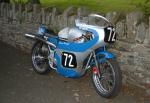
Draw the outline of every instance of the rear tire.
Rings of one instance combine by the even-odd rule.
[[[49,53],[47,44],[46,44],[42,42],[39,41],[35,42],[35,43],[32,48],[31,56],[32,58],[31,57],[32,62],[32,66],[34,71],[39,74],[44,74],[49,72],[47,71],[51,70],[49,69],[48,58]]]
[[[121,88],[122,82],[122,74],[119,66],[116,60],[112,59],[109,59],[108,61],[107,59],[105,63],[99,63],[98,73],[99,71],[100,75],[93,73],[92,74],[92,81],[95,88],[98,94],[102,96],[103,97],[107,98],[111,98],[117,95]],[[107,64],[107,68],[106,66],[105,64]],[[109,86],[111,87],[108,87]]]

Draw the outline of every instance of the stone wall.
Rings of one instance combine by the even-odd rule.
[[[118,35],[118,39],[116,43],[115,44],[110,46],[111,47],[110,51],[112,51],[116,53],[123,73],[123,82],[126,83],[131,83],[135,85],[145,89],[149,94],[150,92],[150,16],[149,18],[145,18],[142,13],[138,12],[128,13],[130,14],[124,15],[120,13],[112,12],[111,13],[107,13],[105,16],[114,24],[115,24]],[[21,49],[29,52],[33,43],[33,41],[29,40],[24,37],[25,32],[36,32],[40,23],[44,24],[53,29],[57,31],[67,26],[73,26],[74,24],[74,20],[78,14],[78,16],[89,14],[90,12],[88,11],[84,8],[76,8],[70,7],[67,9],[62,13],[54,7],[42,8],[38,5],[13,5],[2,3],[0,5],[0,40],[9,44],[13,46],[21,48]]]

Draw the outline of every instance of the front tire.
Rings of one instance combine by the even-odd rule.
[[[92,76],[92,81],[95,88],[99,95],[101,95],[103,97],[107,98],[111,98],[117,95],[117,94],[120,90],[122,82],[122,76],[120,68],[116,60],[112,59],[109,59],[102,63],[99,63],[99,68],[97,69],[98,73],[94,73],[93,71]]]
[[[49,53],[47,44],[46,44],[42,42],[38,41],[33,45],[32,49],[31,56],[33,70],[39,74],[44,74],[48,72],[49,70],[48,57]]]

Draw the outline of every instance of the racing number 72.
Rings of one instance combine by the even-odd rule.
[[[113,31],[116,29],[112,28],[108,28],[109,31],[110,29],[110,33],[109,36],[108,41],[110,41],[114,42],[115,41],[115,37],[116,33]]]
[[[71,68],[75,68],[77,66],[76,59],[75,55],[71,53],[65,52],[63,52],[62,55],[62,64],[64,67]]]

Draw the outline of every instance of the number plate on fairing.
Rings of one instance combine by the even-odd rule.
[[[105,32],[105,36],[104,41],[108,43],[114,43],[116,40],[116,35],[114,27],[110,26],[108,28],[107,26],[104,30]]]
[[[76,56],[72,53],[64,52],[62,52],[62,66],[68,68],[76,68],[77,66]]]

